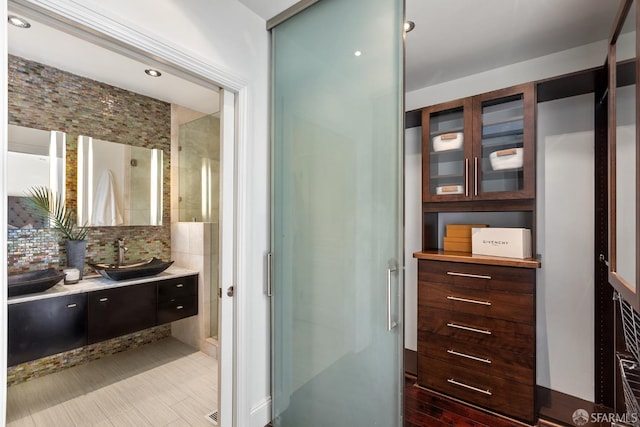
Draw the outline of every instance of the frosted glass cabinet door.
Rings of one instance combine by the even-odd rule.
[[[402,375],[402,268],[397,264],[402,258],[402,118],[403,114],[402,25],[404,2],[384,0],[323,0],[272,29],[272,123],[273,135],[272,158],[272,418],[276,427],[365,426],[401,427]]]

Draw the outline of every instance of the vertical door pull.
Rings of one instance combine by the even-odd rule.
[[[398,271],[398,267],[392,267],[386,269],[387,289],[387,330],[390,331],[398,324],[392,321],[391,306],[391,274]]]
[[[465,158],[465,183],[464,181],[465,187],[465,197],[468,197],[469,195],[469,159],[467,158]]]
[[[474,176],[475,194],[477,197],[478,193],[478,157],[475,157],[474,162]]]
[[[270,252],[268,253],[267,254],[267,266],[266,264],[267,273],[266,271],[267,277],[267,296],[270,297],[272,296],[272,284],[271,280],[272,270],[272,253]]]

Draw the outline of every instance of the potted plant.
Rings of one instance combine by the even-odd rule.
[[[86,238],[88,230],[86,226],[77,226],[75,215],[71,212],[67,210],[61,194],[56,194],[47,187],[42,186],[30,188],[27,192],[28,199],[40,214],[49,220],[50,227],[57,229],[66,238],[65,245],[68,266],[79,270],[79,278],[82,279],[84,267],[86,248],[87,243]]]

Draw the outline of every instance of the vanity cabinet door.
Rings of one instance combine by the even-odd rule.
[[[84,346],[87,342],[86,315],[87,301],[86,294],[75,294],[77,295],[64,296],[13,304],[8,305],[8,365],[11,366]]]
[[[158,324],[163,324],[198,314],[198,299],[197,276],[185,277],[158,282]]]
[[[156,311],[156,283],[126,286],[112,289],[90,292],[88,298],[88,343],[91,344],[155,326],[157,322]]]

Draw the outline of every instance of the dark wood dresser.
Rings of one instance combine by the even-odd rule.
[[[425,259],[418,259],[418,384],[447,395],[532,424],[535,417],[535,353],[535,286],[537,261],[521,262],[522,266],[493,265]]]

